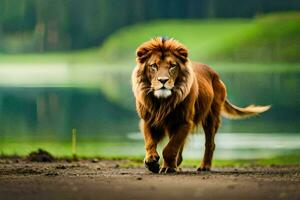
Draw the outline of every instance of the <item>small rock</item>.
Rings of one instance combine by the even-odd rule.
[[[98,163],[100,161],[96,158],[94,158],[93,160],[92,158],[92,163]]]
[[[142,177],[137,177],[136,180],[142,180]]]

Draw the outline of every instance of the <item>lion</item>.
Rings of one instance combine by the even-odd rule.
[[[169,173],[176,172],[183,159],[182,154],[187,136],[198,126],[202,125],[205,136],[205,149],[204,156],[197,171],[209,171],[211,168],[213,155],[215,148],[215,144],[214,139],[220,125],[220,119],[221,115],[228,118],[235,119],[244,118],[259,114],[268,110],[271,106],[257,106],[251,105],[244,108],[237,107],[229,102],[226,97],[226,88],[219,76],[214,70],[207,65],[201,63],[190,61],[188,57],[188,49],[182,44],[176,40],[171,38],[157,37],[140,45],[136,51],[136,60],[137,64],[132,73],[132,88],[136,101],[136,107],[138,115],[141,119],[140,124],[140,129],[144,136],[146,155],[144,161],[145,167],[153,173]],[[170,139],[162,151],[163,161],[161,168],[159,162],[160,157],[157,151],[157,145],[166,135]]]

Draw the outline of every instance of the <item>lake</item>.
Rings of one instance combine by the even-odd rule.
[[[48,149],[57,155],[70,155],[70,145],[71,129],[76,127],[78,134],[78,153],[84,156],[106,155],[119,156],[139,156],[144,155],[144,150],[142,136],[138,133],[138,118],[135,112],[134,101],[130,86],[130,70],[116,66],[88,65],[87,66],[63,64],[0,64],[0,152],[7,154],[24,154],[39,147]],[[237,71],[221,70],[220,74],[227,87],[229,101],[239,106],[245,106],[249,104],[272,105],[272,109],[260,116],[245,120],[239,120],[235,121],[224,119],[217,138],[217,145],[216,157],[221,159],[266,157],[280,155],[300,150],[300,93],[298,88],[300,84],[300,72],[292,70]],[[202,154],[203,140],[203,135],[199,134],[190,137],[187,148],[184,153],[187,158],[200,158]]]

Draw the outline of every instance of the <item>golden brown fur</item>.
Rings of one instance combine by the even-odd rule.
[[[226,97],[226,89],[224,84],[220,79],[218,74],[208,66],[204,64],[193,62],[188,59],[188,52],[187,48],[174,39],[156,38],[142,44],[137,50],[137,65],[132,74],[132,82],[133,92],[136,99],[136,105],[137,111],[141,119],[140,127],[144,135],[146,152],[145,163],[146,167],[151,171],[156,173],[160,170],[160,172],[174,172],[180,164],[182,160],[182,152],[187,135],[197,126],[201,124],[205,133],[205,151],[203,160],[198,170],[210,170],[213,154],[215,147],[214,138],[220,123],[220,114],[232,118],[239,118],[251,116],[265,111],[270,107],[266,106],[251,106],[244,108],[239,108],[229,103]],[[156,150],[158,144],[166,134],[169,138],[169,142],[165,147],[162,154],[164,159],[163,166],[160,168],[158,162],[159,156]]]

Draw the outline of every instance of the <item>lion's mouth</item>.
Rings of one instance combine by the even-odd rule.
[[[170,89],[168,89],[163,86],[163,87],[159,89],[154,91],[154,96],[158,98],[165,98],[169,97],[172,93]]]

